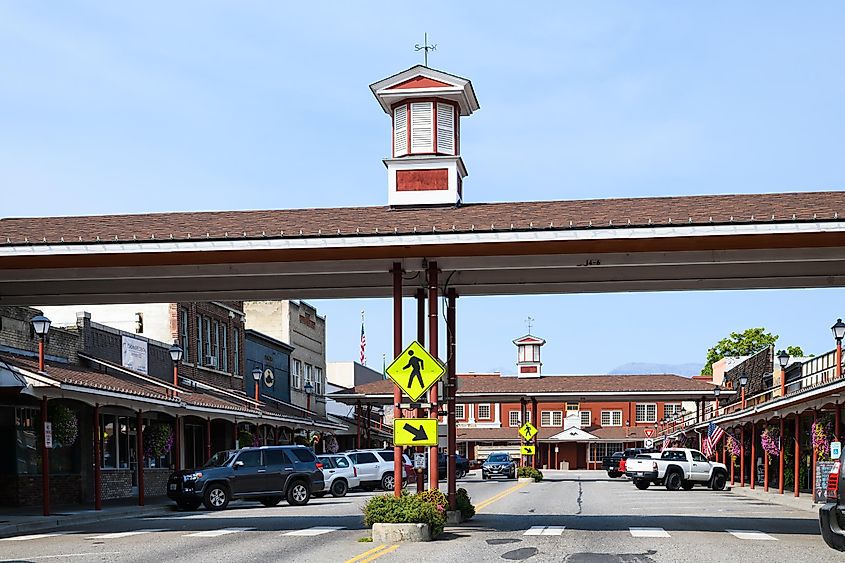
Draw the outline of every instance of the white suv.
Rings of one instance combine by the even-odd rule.
[[[369,491],[374,490],[377,486],[387,491],[394,490],[394,451],[390,449],[362,449],[344,452],[352,461],[357,471],[362,488]],[[413,466],[407,455],[403,454],[402,465],[402,478],[404,483],[408,474],[408,468]]]
[[[325,485],[323,491],[315,493],[315,496],[322,496],[329,491],[335,497],[342,497],[346,495],[348,489],[360,486],[360,481],[357,470],[353,464],[350,458],[343,454],[326,454],[317,456],[318,462],[322,464],[322,470]]]

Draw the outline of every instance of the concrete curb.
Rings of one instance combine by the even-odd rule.
[[[813,502],[810,498],[810,493],[803,493],[801,497],[795,498],[792,491],[785,491],[784,495],[780,495],[777,491],[773,492],[764,492],[762,488],[752,490],[748,487],[735,486],[729,488],[730,492],[748,498],[765,501],[770,503],[793,508],[810,512],[817,512],[821,505]]]
[[[519,477],[518,480],[519,483],[531,483],[535,482],[534,478],[532,477]]]
[[[0,538],[40,532],[45,532],[64,527],[91,524],[108,520],[128,518],[142,516],[147,516],[159,513],[169,513],[174,511],[170,505],[161,505],[152,507],[128,507],[120,510],[108,509],[97,512],[93,511],[78,514],[47,516],[37,517],[32,520],[0,526]]]
[[[372,532],[373,543],[380,544],[386,544],[408,542],[424,542],[431,541],[431,532],[428,524],[420,523],[373,523]]]

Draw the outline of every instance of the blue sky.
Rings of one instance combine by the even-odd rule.
[[[377,205],[386,203],[386,174],[381,160],[389,150],[389,122],[368,90],[368,84],[422,61],[412,48],[426,30],[436,46],[430,65],[472,79],[482,107],[462,125],[462,152],[470,174],[464,183],[467,201],[491,201],[843,189],[844,117],[845,4],[837,2],[754,2],[668,3],[664,2],[426,3],[426,10],[394,3],[148,2],[134,6],[110,2],[42,3],[6,1],[0,7],[0,216]],[[512,370],[516,355],[509,341],[524,332],[528,314],[536,319],[534,332],[548,339],[544,359],[546,373],[602,373],[628,361],[677,363],[703,360],[706,348],[732,330],[762,325],[782,335],[782,342],[818,352],[832,347],[829,326],[845,312],[841,290],[805,290],[488,298],[460,299],[459,370]],[[329,360],[356,358],[362,308],[366,309],[370,365],[391,350],[388,301],[317,302],[329,321]]]

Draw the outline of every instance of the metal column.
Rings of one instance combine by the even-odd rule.
[[[800,433],[800,414],[796,413],[794,431],[794,496],[799,498],[800,492]]]
[[[745,486],[745,446],[745,424],[743,424],[741,428],[740,441],[740,448],[741,452],[740,459],[740,486],[743,487]]]
[[[756,422],[752,422],[751,429],[751,438],[750,451],[751,459],[750,470],[751,474],[750,479],[750,489],[755,489],[756,479],[757,458],[756,457]]]
[[[438,270],[436,262],[430,262],[428,268],[428,285],[429,331],[429,351],[434,357],[439,359],[438,348]],[[429,450],[429,488],[433,490],[439,489],[438,446],[432,446]],[[438,419],[438,395],[437,384],[430,390],[430,401],[432,405],[430,413],[431,418]],[[397,353],[401,353],[401,348]]]
[[[538,467],[539,445],[538,441],[539,433],[538,431],[532,439],[534,447],[534,454],[532,457],[532,464],[533,468],[537,469]],[[531,401],[532,405],[532,416],[533,424],[538,425],[538,404],[536,398],[532,397]],[[577,464],[577,455],[576,457],[576,466]]]
[[[181,456],[181,442],[180,419],[178,415],[174,415],[174,441],[171,449],[175,452],[172,454],[175,470],[178,471],[182,469]]]
[[[456,451],[457,447],[456,432],[456,419],[455,414],[457,383],[456,372],[456,301],[457,295],[455,289],[449,288],[447,296],[447,360],[447,378],[446,393],[448,413],[447,420],[447,441],[448,445],[447,460],[447,488],[450,510],[457,510],[456,495]]]
[[[784,448],[785,432],[784,418],[781,415],[779,425],[780,432],[779,433],[779,494],[784,494],[784,460],[785,452]]]
[[[426,322],[426,318],[425,303],[426,293],[425,289],[421,288],[416,291],[417,317],[417,340],[421,346],[425,346]],[[425,490],[425,475],[423,470],[416,472],[416,476],[417,492],[421,492]],[[416,418],[424,418],[424,410],[419,407],[416,411]],[[425,454],[425,447],[421,446],[416,449],[417,453]]]
[[[145,502],[144,495],[144,467],[143,428],[142,411],[138,410],[136,418],[136,467],[138,483],[138,502],[139,506],[144,506]]]
[[[101,456],[101,445],[102,435],[100,428],[99,403],[94,405],[93,416],[93,435],[94,479],[94,496],[95,510],[101,510],[102,492],[101,493],[102,482],[101,467],[102,463]]]
[[[206,458],[208,461],[211,457],[211,452],[212,448],[211,443],[211,420],[209,417],[206,422]]]
[[[403,350],[402,343],[402,268],[400,263],[393,263],[392,273],[393,275],[393,352],[394,358],[399,357]],[[402,460],[402,448],[398,446],[394,446],[394,495],[397,497],[401,496],[403,467]],[[401,418],[401,411],[400,407],[401,399],[401,391],[398,386],[394,384],[393,397],[393,414],[394,420]]]
[[[42,501],[43,515],[46,516],[50,515],[50,476],[49,453],[46,443],[46,425],[48,421],[47,397],[43,395],[41,405],[41,428],[42,472]],[[43,347],[43,337],[40,342]],[[43,371],[43,364],[40,370]],[[44,354],[41,354],[42,359]]]

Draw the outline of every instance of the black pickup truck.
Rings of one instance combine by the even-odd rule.
[[[615,452],[609,456],[604,457],[602,461],[602,469],[606,471],[609,477],[614,478],[618,477],[624,474],[624,464],[621,463],[630,457],[634,457],[640,454],[655,452],[650,448],[628,448],[623,451]]]
[[[829,475],[826,494],[826,502],[819,510],[820,529],[824,540],[828,546],[839,551],[845,551],[845,515],[842,511],[845,511],[845,472],[841,472],[841,459],[836,461],[833,469]]]

